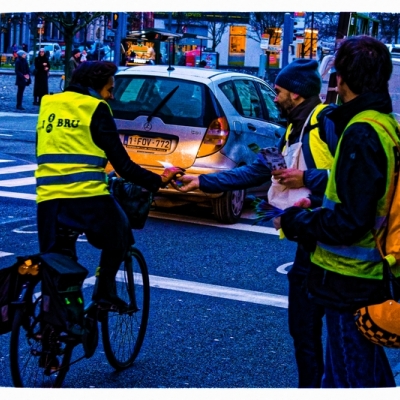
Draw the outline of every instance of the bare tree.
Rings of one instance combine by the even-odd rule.
[[[387,43],[399,43],[400,17],[400,13],[371,13],[370,16],[379,20],[379,39]]]
[[[247,36],[251,38],[257,42],[261,42],[262,35],[268,33],[270,36],[270,42],[272,45],[277,43],[281,37],[275,33],[276,28],[282,28],[284,21],[284,12],[250,12],[249,24],[252,28],[249,32]]]
[[[110,13],[98,12],[46,12],[44,13],[39,13],[39,16],[48,22],[52,22],[64,37],[66,49],[65,50],[66,57],[65,58],[65,72],[66,84],[68,84],[71,78],[72,72],[69,67],[69,56],[71,53],[73,45],[73,41],[74,35],[91,23],[94,20]]]
[[[229,22],[225,21],[220,22],[213,20],[215,21],[208,21],[207,26],[207,31],[209,35],[212,39],[212,46],[211,44],[212,51],[215,51],[216,47],[221,43],[222,39],[223,36],[227,28],[231,25]]]

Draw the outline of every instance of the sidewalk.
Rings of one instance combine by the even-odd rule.
[[[38,114],[39,107],[33,105],[33,83],[25,89],[22,104],[25,110],[16,110],[16,98],[17,88],[15,85],[15,73],[13,69],[0,68],[0,112],[13,112],[23,114]],[[61,71],[51,71],[48,82],[49,84],[49,92],[56,93],[61,92],[60,85],[61,77],[64,73]]]

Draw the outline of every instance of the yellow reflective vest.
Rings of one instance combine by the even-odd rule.
[[[63,93],[52,95],[47,95],[42,98],[37,127],[37,161],[38,167],[35,172],[37,192],[37,203],[57,198],[74,198],[89,197],[109,194],[105,169],[107,162],[106,153],[93,142],[90,130],[92,117],[100,102],[107,103],[103,100],[87,95],[67,91]]]
[[[318,242],[316,249],[311,258],[312,262],[327,270],[344,275],[369,279],[382,279],[383,262],[374,238],[374,233],[378,241],[382,242],[385,231],[385,224],[393,193],[396,163],[393,140],[389,136],[385,128],[395,137],[398,124],[393,115],[380,113],[375,111],[367,110],[354,116],[345,129],[355,123],[369,123],[377,133],[387,158],[387,177],[385,194],[378,200],[374,228],[368,232],[359,240],[351,246],[338,246],[328,245]],[[328,182],[323,202],[323,208],[334,209],[335,205],[341,203],[337,194],[336,183],[336,169],[343,134],[339,141],[334,162]],[[400,276],[400,265],[391,269],[396,277]]]
[[[309,139],[309,146],[313,160],[317,169],[323,169],[330,170],[333,162],[333,156],[329,148],[328,144],[321,139],[319,132],[318,120],[317,118],[320,113],[327,105],[325,104],[318,104],[313,111],[309,122],[310,126],[315,126],[309,132],[308,141]],[[288,143],[289,138],[292,128],[292,124],[288,125],[285,135],[286,143]]]

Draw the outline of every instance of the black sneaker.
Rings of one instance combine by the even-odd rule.
[[[24,110],[26,109],[21,106],[20,106],[15,107],[19,110]]]

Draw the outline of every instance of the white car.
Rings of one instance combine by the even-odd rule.
[[[388,44],[385,46],[387,46],[390,52],[391,56],[391,58],[400,58],[400,44]]]
[[[187,174],[196,175],[228,170],[243,165],[250,164],[258,157],[254,149],[273,146],[284,131],[280,114],[273,100],[275,96],[273,89],[263,80],[251,75],[214,69],[159,65],[157,66],[138,66],[126,69],[118,73],[115,78],[114,99],[109,102],[123,143],[132,159],[137,163],[154,172],[161,174],[166,164],[171,164],[185,169]],[[238,222],[243,209],[246,191],[240,190],[215,194],[206,194],[200,191],[181,193],[172,188],[160,189],[157,194],[171,205],[177,205],[183,202],[201,202],[206,205],[211,205],[215,216],[220,221],[226,223]],[[266,182],[265,186],[253,190],[266,192],[270,182]]]
[[[34,57],[35,57],[39,54],[39,49],[44,47],[45,51],[49,53],[49,61],[52,62],[57,62],[61,60],[62,51],[61,47],[58,43],[42,42],[41,44],[37,43],[36,46],[35,56],[34,55],[33,50],[29,51],[29,60],[32,61]]]

